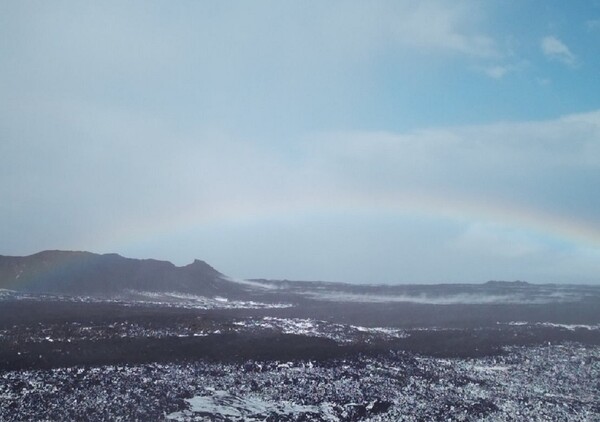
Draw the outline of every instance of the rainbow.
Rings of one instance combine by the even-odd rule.
[[[107,251],[158,239],[220,224],[248,224],[269,222],[284,219],[291,220],[313,215],[328,215],[332,216],[348,214],[381,215],[391,215],[399,218],[415,216],[435,220],[441,219],[466,224],[477,222],[486,223],[530,233],[535,236],[584,248],[600,249],[600,228],[597,223],[569,217],[547,210],[498,201],[476,199],[467,197],[409,193],[391,195],[344,193],[337,192],[329,196],[305,196],[266,202],[251,200],[230,200],[218,206],[207,206],[203,204],[192,204],[172,215],[150,215],[128,222],[105,234],[100,243]]]
[[[342,195],[338,194],[328,197],[298,197],[264,204],[257,201],[231,201],[218,207],[207,208],[197,204],[181,210],[176,214],[167,216],[151,215],[118,226],[115,230],[107,232],[93,249],[108,252],[125,250],[173,236],[220,225],[249,225],[283,221],[288,222],[313,216],[325,216],[335,218],[340,215],[365,216],[369,218],[391,217],[400,219],[417,217],[435,221],[440,219],[465,225],[483,223],[524,232],[548,242],[587,250],[600,257],[600,227],[587,221],[572,219],[538,209],[523,207],[501,202],[474,200],[467,198],[435,196],[429,195]],[[36,284],[51,279],[59,279],[73,265],[74,259],[66,255],[64,259],[56,260],[33,274],[18,278],[17,284]]]

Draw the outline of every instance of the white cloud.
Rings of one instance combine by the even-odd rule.
[[[501,66],[500,65],[496,66],[493,66],[485,68],[484,71],[488,76],[494,79],[500,79],[504,77],[510,70],[510,68],[505,66]]]
[[[528,64],[524,61],[510,64],[497,64],[481,67],[476,69],[483,72],[484,74],[493,79],[499,80],[504,78],[508,74],[513,72],[517,72],[523,70]]]
[[[566,45],[562,41],[557,38],[553,36],[545,36],[541,41],[540,47],[541,47],[543,53],[550,59],[557,60],[561,62],[570,66],[576,65],[576,57]]]

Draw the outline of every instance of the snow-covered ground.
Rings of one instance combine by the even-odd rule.
[[[202,362],[62,368],[50,370],[7,371],[0,373],[0,421],[42,420],[179,420],[194,421],[217,420],[282,420],[447,421],[600,421],[600,397],[597,390],[600,377],[600,347],[571,344],[529,347],[509,347],[505,355],[473,359],[440,359],[395,353],[377,358],[369,357],[324,361],[260,362],[254,361],[232,364]]]

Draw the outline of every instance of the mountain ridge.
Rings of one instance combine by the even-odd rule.
[[[157,292],[172,291],[213,296],[224,291],[234,295],[241,288],[204,261],[197,259],[187,265],[179,267],[170,262],[152,259],[143,259],[127,258],[115,253],[99,254],[83,251],[45,250],[28,256],[10,256],[0,255],[0,288],[26,292],[83,295],[87,294],[105,296],[114,296],[129,290],[159,291]]]

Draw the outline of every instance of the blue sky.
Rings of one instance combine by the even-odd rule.
[[[225,2],[146,2],[3,1],[0,12],[0,254],[24,255],[43,249],[80,249],[170,260],[180,265],[200,257],[230,276],[392,283],[481,282],[491,279],[523,279],[536,282],[600,282],[600,56],[600,2],[525,1]]]

